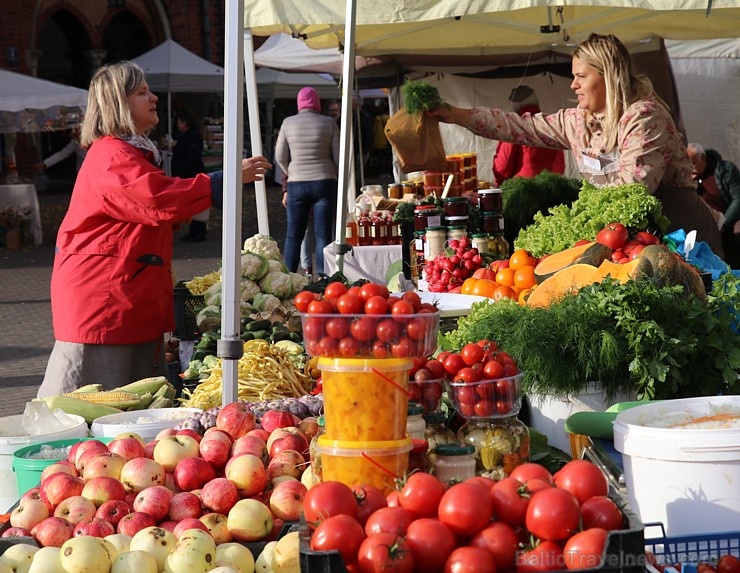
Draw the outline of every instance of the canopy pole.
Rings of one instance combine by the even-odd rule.
[[[345,235],[346,215],[347,207],[346,198],[349,180],[350,164],[350,151],[352,147],[352,105],[355,65],[355,33],[356,11],[355,0],[347,0],[346,8],[343,63],[342,104],[341,112],[342,116],[340,135],[340,163],[338,177],[337,202],[337,211],[335,235],[336,239],[332,250],[337,256],[337,266],[338,272],[343,273],[344,256],[351,248],[346,242]]]
[[[247,109],[249,120],[251,149],[252,155],[265,155],[263,152],[259,116],[258,96],[255,69],[253,38],[250,28],[243,31],[244,45],[243,49],[247,99],[248,105]],[[264,179],[254,182],[258,229],[259,234],[269,235],[269,227],[266,194],[266,182],[267,174]]]
[[[217,343],[217,355],[223,360],[222,395],[222,406],[238,400],[238,361],[243,354],[243,343],[240,338],[241,291],[241,264],[242,183],[241,178],[241,162],[243,151],[243,120],[244,68],[239,64],[244,42],[243,29],[244,0],[227,0],[225,16],[225,86],[224,121],[223,188],[222,285],[222,307],[221,338]]]

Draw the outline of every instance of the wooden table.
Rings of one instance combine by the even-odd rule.
[[[43,239],[40,209],[36,189],[33,184],[17,184],[13,185],[0,185],[0,212],[8,207],[16,207],[20,209],[29,208],[30,210],[31,231],[33,236],[35,246],[41,246]]]

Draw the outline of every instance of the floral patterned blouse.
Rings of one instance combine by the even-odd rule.
[[[696,184],[691,177],[691,164],[682,139],[667,109],[655,101],[646,99],[634,103],[626,111],[619,122],[617,147],[609,152],[605,151],[602,130],[603,114],[590,114],[581,108],[567,108],[550,115],[509,113],[496,109],[474,107],[468,128],[477,135],[518,144],[571,150],[583,178],[597,186],[639,182],[645,184],[652,194],[659,189],[684,188],[696,189]]]

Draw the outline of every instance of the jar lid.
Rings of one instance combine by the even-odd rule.
[[[430,231],[441,231],[443,232],[447,229],[443,226],[432,226],[426,228],[427,233]]]
[[[483,212],[483,216],[486,217],[499,217],[497,216],[503,217],[503,213],[500,211],[485,211],[487,212]]]
[[[462,203],[467,201],[467,197],[449,197],[444,199],[445,204],[446,203]]]
[[[488,239],[488,237],[489,235],[485,233],[475,233],[471,235],[472,240],[473,239]]]
[[[461,456],[474,454],[476,448],[471,444],[455,443],[438,444],[434,449],[434,454],[445,456]]]
[[[476,192],[480,195],[481,194],[498,194],[502,193],[502,190],[498,188],[490,188],[488,189],[480,189]]]
[[[420,205],[415,208],[415,212],[421,212],[429,210],[436,210],[436,206],[434,205]]]
[[[469,220],[469,216],[463,215],[458,215],[456,216],[447,216],[444,218],[448,221],[460,221],[460,222]]]
[[[426,232],[427,231],[421,230],[419,230],[414,232],[414,236],[424,236]]]
[[[414,402],[409,402],[407,408],[407,416],[415,415],[419,415],[423,414],[424,410],[422,405]]]
[[[461,230],[466,229],[466,226],[464,225],[450,225],[452,226],[447,226],[448,231],[457,230]]]
[[[427,424],[438,424],[444,422],[445,417],[445,413],[441,410],[437,410],[432,412],[426,413],[423,414],[423,418]]]

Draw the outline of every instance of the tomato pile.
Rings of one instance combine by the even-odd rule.
[[[629,232],[626,226],[618,222],[614,222],[609,224],[597,233],[596,242],[600,243],[612,249],[611,262],[623,264],[635,259],[645,246],[656,244],[660,244],[660,239],[654,235],[646,231],[640,231],[636,233],[633,239],[630,239]]]
[[[499,350],[495,342],[484,340],[477,343],[466,344],[459,352],[442,352],[437,357],[445,372],[448,394],[456,410],[465,418],[477,419],[516,414],[521,406],[521,392],[520,385],[521,373],[516,363],[508,353]]]
[[[443,392],[443,385],[445,373],[444,365],[436,359],[429,359],[425,357],[419,357],[414,359],[414,363],[409,373],[410,378],[408,386],[409,390],[409,401],[420,404],[423,408],[425,413],[430,413],[436,411],[439,407]]]
[[[479,476],[448,488],[432,475],[420,472],[411,474],[399,488],[386,497],[375,488],[356,486],[352,488],[338,482],[324,482],[310,489],[303,501],[304,518],[313,530],[310,545],[315,551],[338,551],[349,571],[364,573],[394,572],[455,573],[476,573],[533,572],[562,569],[596,568],[601,564],[609,532],[624,528],[624,516],[615,502],[609,497],[606,479],[599,469],[587,460],[575,460],[567,464],[553,476],[541,464],[529,463],[516,467],[511,476],[498,482]]]
[[[426,262],[424,269],[425,278],[430,292],[452,292],[459,288],[465,280],[473,275],[474,271],[483,267],[485,263],[477,248],[473,247],[471,241],[467,236],[457,240],[450,240],[446,254],[440,255]]]
[[[414,292],[403,293],[400,297],[392,296],[384,285],[373,283],[349,287],[341,282],[328,283],[322,295],[304,290],[294,297],[294,304],[301,315],[304,341],[307,354],[332,358],[409,358],[431,355],[436,348],[439,313],[434,305],[422,302],[418,294]]]

